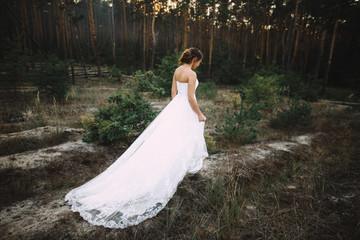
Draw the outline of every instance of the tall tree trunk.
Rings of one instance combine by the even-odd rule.
[[[128,39],[127,26],[126,9],[125,0],[122,0],[123,10],[124,27],[125,45],[126,50],[127,49],[128,45]],[[124,51],[126,52],[128,51]]]
[[[133,1],[133,16],[132,14],[133,20],[133,40],[132,38],[133,45],[132,43],[133,51],[133,66],[137,65],[136,64],[136,41],[137,43],[136,38],[136,24],[135,9],[136,11],[135,5],[135,1]]]
[[[66,5],[66,10],[68,14],[71,13],[71,16],[66,18],[68,19],[67,23],[67,27],[68,45],[70,57],[72,60],[70,63],[71,69],[71,76],[73,86],[75,83],[74,62],[73,59],[74,59],[73,54],[73,48],[74,44],[73,35],[73,24],[70,20],[70,17],[71,17],[73,13],[70,3],[67,2]]]
[[[179,33],[178,28],[178,18],[175,14],[175,49],[178,50],[179,50],[178,45],[178,37]]]
[[[57,48],[60,49],[61,49],[60,32],[59,21],[56,21],[55,19],[56,38]],[[55,16],[56,19],[58,19],[59,13],[59,7],[57,1],[58,0],[54,0],[52,5],[53,5]]]
[[[60,10],[59,8],[60,14],[59,13],[60,21],[60,25],[61,31],[62,43],[64,54],[65,59],[66,61],[68,57],[67,54],[67,43],[66,39],[65,24],[65,17],[64,15],[65,7],[63,6],[62,5]]]
[[[298,15],[299,1],[301,0],[296,0],[295,16],[293,28],[291,34],[291,38],[289,47],[288,56],[287,67],[289,67],[291,60],[292,45],[293,46],[295,32],[297,28],[299,16]]]
[[[300,24],[300,19],[299,21],[300,17],[298,11],[299,11],[298,8],[299,0],[297,0],[297,11],[295,17],[297,31],[296,29],[296,37],[294,49],[292,60],[292,65],[296,64],[295,63],[297,53],[298,49],[298,47],[301,31],[301,25],[303,24]]]
[[[21,12],[20,10],[21,16],[22,31],[23,37],[23,46],[24,48],[28,48],[29,47],[28,40],[28,32],[25,30],[29,28],[28,20],[27,7],[25,1],[26,0],[21,0]]]
[[[274,44],[273,62],[275,65],[277,61],[277,55],[278,51],[279,43],[280,32],[278,28],[276,31],[276,38]]]
[[[265,28],[264,30],[265,25],[263,25],[260,33],[261,38],[260,43],[260,60],[259,64],[262,65],[263,63],[264,56],[265,44],[265,39],[266,41],[265,34]]]
[[[305,53],[304,60],[303,69],[303,73],[306,73],[307,69],[308,62],[309,56],[311,45],[311,37],[309,36],[310,34],[307,37],[306,35],[305,46]]]
[[[100,60],[96,50],[96,33],[94,20],[92,4],[92,0],[87,0],[87,7],[89,19],[90,29],[91,39],[91,43],[95,57],[97,62],[98,72],[98,76],[100,77],[101,75]]]
[[[246,63],[248,51],[248,30],[246,30],[245,33],[244,48],[243,64],[242,68],[243,67],[244,70],[246,67]]]
[[[143,70],[144,74],[146,70],[146,64],[145,66],[146,62],[146,4],[144,4],[143,9]]]
[[[115,30],[114,13],[114,4],[113,0],[112,1],[111,11],[112,12],[108,11],[110,32],[111,40],[112,51],[113,63],[115,66],[116,62],[116,55],[115,51],[116,47],[116,40],[115,42],[116,35]]]
[[[333,52],[336,36],[337,29],[339,21],[340,20],[336,20],[333,32],[332,40],[330,49],[330,53],[329,55],[327,68],[325,78],[323,83],[321,95],[323,95],[325,92],[328,81],[329,74],[330,70],[330,68],[332,61]]]
[[[271,4],[269,0],[268,4],[267,17],[267,28],[266,45],[266,67],[268,67],[270,62],[270,56],[271,58],[270,53],[270,12],[271,6],[270,6]]]
[[[289,55],[292,55],[290,54],[291,52],[292,34],[293,32],[291,28],[291,22],[289,22],[289,24],[287,32],[286,43],[285,56],[289,57],[288,58],[288,60],[289,62],[290,57]],[[285,59],[284,58],[284,63],[283,68],[287,67],[288,66],[288,62],[287,63],[285,63]]]
[[[317,80],[319,77],[320,71],[320,67],[321,63],[324,53],[325,40],[326,38],[327,30],[323,30],[321,38],[320,49],[320,53],[317,59],[316,67],[315,70],[315,74]]]
[[[154,67],[154,63],[155,53],[156,43],[155,30],[154,28],[155,24],[155,20],[156,14],[154,9],[152,20],[151,30],[152,34],[152,52],[151,69],[155,68]]]
[[[281,41],[282,47],[282,66],[283,70],[285,67],[285,63],[286,53],[287,45],[285,41],[285,36],[288,34],[286,34],[288,30],[287,29],[287,18],[286,16],[284,23],[284,28]]]
[[[188,22],[189,16],[188,18],[189,4],[187,0],[186,3],[184,11],[184,32],[183,45],[183,49],[184,51],[187,47],[187,43],[188,39],[187,40],[188,32]]]
[[[210,22],[211,23],[210,28],[211,28],[210,37],[210,42],[209,59],[208,75],[209,79],[211,76],[211,72],[212,56],[213,47],[214,31],[215,13],[216,2],[217,1],[213,0],[212,9],[212,18]]]

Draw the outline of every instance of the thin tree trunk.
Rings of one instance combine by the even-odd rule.
[[[98,76],[100,77],[101,75],[100,60],[96,50],[96,35],[94,19],[92,5],[92,0],[87,0],[87,7],[89,19],[91,39],[91,43],[94,53],[97,62],[98,72]]]
[[[116,55],[115,51],[116,47],[116,40],[115,42],[116,35],[115,30],[114,13],[114,4],[113,0],[112,1],[111,14],[109,12],[108,16],[109,14],[110,30],[110,31],[112,50],[112,54],[114,66],[116,63]],[[111,15],[111,18],[110,16]]]
[[[68,57],[67,54],[67,43],[65,33],[65,26],[64,11],[65,9],[62,5],[62,9],[59,9],[60,13],[59,15],[60,17],[60,21],[61,33],[62,43],[64,54],[65,59],[66,61]]]
[[[311,37],[309,36],[306,37],[305,50],[304,62],[303,69],[303,73],[306,73],[307,69],[308,62],[310,50],[311,44]]]
[[[287,49],[285,41],[285,37],[287,32],[287,18],[286,16],[284,24],[284,28],[281,41],[282,47],[282,67],[284,70],[285,66],[286,50]]]
[[[23,46],[24,48],[28,48],[28,43],[27,38],[28,40],[28,34],[26,30],[28,27],[28,22],[27,9],[26,5],[25,0],[21,0],[21,12],[20,10],[21,16],[22,31],[23,37]]]
[[[319,77],[320,70],[320,66],[324,53],[325,40],[326,38],[327,30],[324,30],[322,33],[320,48],[320,53],[317,59],[316,67],[315,72],[316,79],[320,78]]]
[[[67,29],[68,43],[69,49],[70,59],[74,59],[73,54],[73,48],[74,44],[73,35],[73,24],[74,23],[70,22],[70,18],[68,16],[67,27],[68,25]],[[71,73],[72,83],[74,86],[75,82],[74,64],[74,61],[71,61],[70,65],[71,67]],[[65,3],[67,4],[66,7],[67,12],[70,13],[71,11],[71,7],[69,3]]]
[[[292,48],[294,40],[294,37],[297,26],[298,18],[299,18],[298,16],[299,0],[296,0],[295,16],[293,28],[291,34],[291,38],[289,47],[288,56],[287,67],[289,67],[291,60],[291,56]]]
[[[296,25],[297,27],[295,44],[292,60],[292,65],[296,64],[295,63],[296,58],[297,54],[299,41],[301,32],[300,33],[301,29],[301,24],[299,22],[300,17],[298,11],[299,11],[298,8],[299,0],[297,0],[297,11],[295,17]]]
[[[267,20],[267,29],[266,46],[266,67],[268,68],[270,61],[270,2],[268,3]]]
[[[125,47],[127,50],[128,44],[128,39],[127,26],[126,15],[126,11],[125,0],[122,0],[123,10],[124,27],[124,29],[125,43]],[[128,51],[124,51],[126,52]]]
[[[248,32],[246,29],[245,34],[244,49],[243,64],[242,68],[243,67],[244,70],[246,67],[246,63],[248,51]]]
[[[277,56],[279,43],[277,42],[279,42],[280,32],[278,28],[276,31],[276,37],[274,45],[273,61],[273,64],[276,64],[277,60]]]
[[[188,32],[187,30],[188,26],[188,18],[189,18],[188,16],[189,4],[187,0],[184,12],[184,32],[183,45],[183,49],[184,51],[187,47],[187,43],[188,39],[187,40]]]
[[[215,14],[215,10],[216,2],[217,1],[213,0],[212,16],[212,20],[210,21],[211,25],[210,42],[209,59],[208,76],[210,79],[211,73],[212,56],[213,47],[214,31]]]
[[[145,67],[146,61],[146,4],[144,4],[143,9],[143,72],[147,71],[146,70],[146,65]]]
[[[265,46],[265,35],[264,30],[265,32],[264,26],[263,24],[263,28],[261,29],[260,38],[261,36],[260,45],[260,60],[259,64],[262,65],[263,63],[264,54]]]
[[[136,62],[136,25],[135,10],[136,10],[135,5],[135,1],[133,1],[133,29],[133,40],[132,38],[133,44],[133,66],[135,66]]]
[[[323,84],[321,95],[323,95],[325,92],[328,81],[329,74],[330,70],[330,65],[331,67],[333,53],[334,47],[336,36],[337,29],[339,21],[340,20],[336,20],[333,33],[331,45],[330,52],[328,60],[328,63],[325,78]]]
[[[178,31],[179,33],[178,28],[178,18],[175,14],[175,49],[178,50]]]
[[[155,31],[154,26],[155,28],[155,18],[156,16],[155,11],[154,9],[152,20],[151,30],[152,34],[152,52],[151,69],[155,68],[154,67],[154,63],[155,53],[156,44]]]

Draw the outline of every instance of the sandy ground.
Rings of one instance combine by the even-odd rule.
[[[68,235],[69,239],[73,238],[80,239],[88,233],[99,228],[89,224],[76,214],[71,212],[70,207],[65,203],[64,198],[67,192],[73,188],[61,188],[53,190],[39,190],[38,194],[24,200],[15,202],[0,209],[0,239],[36,239],[36,236],[44,236],[44,234],[52,229],[61,227],[64,222],[77,230],[70,233],[66,233],[61,238]],[[266,161],[271,164],[270,156],[276,156],[276,153],[280,151],[292,152],[299,146],[311,146],[311,140],[315,135],[310,135],[295,136],[289,141],[273,141],[246,145],[241,147],[237,153],[220,153],[214,154],[205,159],[200,174],[204,178],[214,178],[219,173],[225,173],[230,172],[234,165],[240,163],[244,166],[250,163],[261,163],[261,161]],[[32,151],[6,156],[0,158],[0,169],[15,168],[25,170],[38,169],[42,169],[54,163],[58,163],[71,155],[78,156],[86,154],[94,154],[97,152],[107,152],[106,148],[104,148],[79,141],[67,142],[59,145]],[[0,139],[6,137],[37,135],[55,130],[51,127],[45,127],[17,133],[0,135]],[[68,131],[79,131],[81,130],[68,128]],[[245,169],[240,174],[249,174]],[[108,161],[105,165],[110,165]],[[251,209],[251,205],[246,207]]]

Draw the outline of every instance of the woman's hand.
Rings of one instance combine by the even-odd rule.
[[[206,120],[206,118],[202,113],[198,115],[198,118],[199,122],[205,122]]]

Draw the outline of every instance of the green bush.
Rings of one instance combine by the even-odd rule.
[[[121,81],[122,73],[120,69],[118,69],[115,65],[111,65],[113,66],[109,67],[109,73],[111,77],[112,78],[116,78],[120,81]]]
[[[276,104],[282,101],[281,93],[281,89],[279,83],[283,76],[284,75],[274,75],[264,76],[256,74],[249,80],[246,91],[249,101],[253,103],[256,103],[263,108],[270,110],[272,110]]]
[[[308,80],[308,82],[304,82],[299,75],[292,71],[287,71],[284,76],[285,77],[281,79],[280,84],[285,90],[283,94],[288,96],[292,98],[298,99],[300,98],[304,100],[311,101],[317,101],[318,97],[318,90],[320,86],[319,86],[315,80],[315,78],[310,76],[310,75],[307,76]]]
[[[1,86],[6,87],[12,88],[16,90],[19,85],[25,83],[23,82],[29,81],[26,75],[28,71],[27,63],[29,62],[30,52],[25,47],[24,52],[21,48],[21,43],[18,41],[12,41],[8,38],[0,38],[0,60],[1,64],[0,65],[0,82]]]
[[[232,111],[227,107],[225,118],[225,124],[221,127],[216,126],[215,129],[216,132],[220,133],[223,138],[230,142],[241,144],[245,144],[250,143],[255,141],[257,137],[257,131],[254,127],[258,124],[262,117],[260,113],[257,110],[256,104],[251,105],[246,109],[244,104],[246,97],[245,92],[240,92],[241,98],[242,99],[240,104],[237,104],[234,100],[234,110]]]
[[[277,111],[276,116],[272,116],[270,119],[270,126],[273,128],[279,129],[283,129],[293,127],[299,125],[307,126],[311,124],[311,105],[307,103],[300,103],[297,101],[295,101],[291,103],[289,110],[283,111]]]
[[[153,83],[156,81],[154,80],[158,78],[151,70],[146,72],[144,75],[141,71],[141,70],[136,71],[136,72],[132,82],[128,82],[126,86],[132,89],[132,91],[133,91],[137,93],[142,92],[151,92],[153,97],[156,97],[161,98],[166,96],[166,91],[161,87],[159,87]]]
[[[278,84],[281,90],[281,95],[296,99],[302,99],[308,101],[317,101],[319,89],[321,88],[321,85],[316,79],[313,75],[309,74],[302,77],[298,74],[290,70],[286,70],[286,71],[275,65],[272,65],[267,68],[261,68],[256,74],[265,77],[269,77],[276,76],[278,79]]]
[[[0,55],[2,64],[0,64],[0,85],[15,89],[20,85],[27,83],[31,83],[38,88],[41,97],[51,98],[55,97],[58,102],[64,100],[71,86],[71,81],[68,70],[69,62],[60,61],[55,55],[41,55],[43,54],[32,55],[31,51],[27,49],[22,50],[20,41],[12,41],[7,38],[2,38],[0,41]]]
[[[196,90],[196,96],[202,98],[212,99],[216,97],[217,95],[216,84],[213,82],[201,82]]]
[[[83,119],[82,123],[85,130],[85,134],[82,140],[89,142],[98,141],[102,144],[109,144],[119,140],[131,140],[139,135],[154,118],[157,114],[152,109],[150,103],[143,99],[140,95],[136,93],[117,92],[108,97],[109,106],[99,109],[99,113],[92,117]]]
[[[158,88],[162,88],[167,92],[166,96],[170,96],[171,91],[170,91],[172,84],[173,76],[174,72],[178,66],[177,62],[181,55],[176,49],[173,54],[166,56],[161,59],[161,63],[157,66],[157,70],[156,72],[157,76],[155,80],[154,78],[154,83]]]
[[[249,68],[242,68],[242,60],[234,58],[229,58],[229,50],[225,50],[220,53],[214,52],[212,63],[211,72],[211,78],[217,81],[217,83],[232,84],[232,85],[237,84],[243,84],[247,82],[253,73]],[[208,65],[206,69],[207,71]]]
[[[71,88],[71,81],[68,69],[69,63],[60,60],[54,55],[49,55],[48,58],[42,58],[42,56],[38,56],[37,59],[40,59],[39,67],[29,72],[28,75],[32,80],[32,81],[37,88],[40,93],[40,96],[44,96],[50,99],[54,97],[57,101],[63,101]]]

